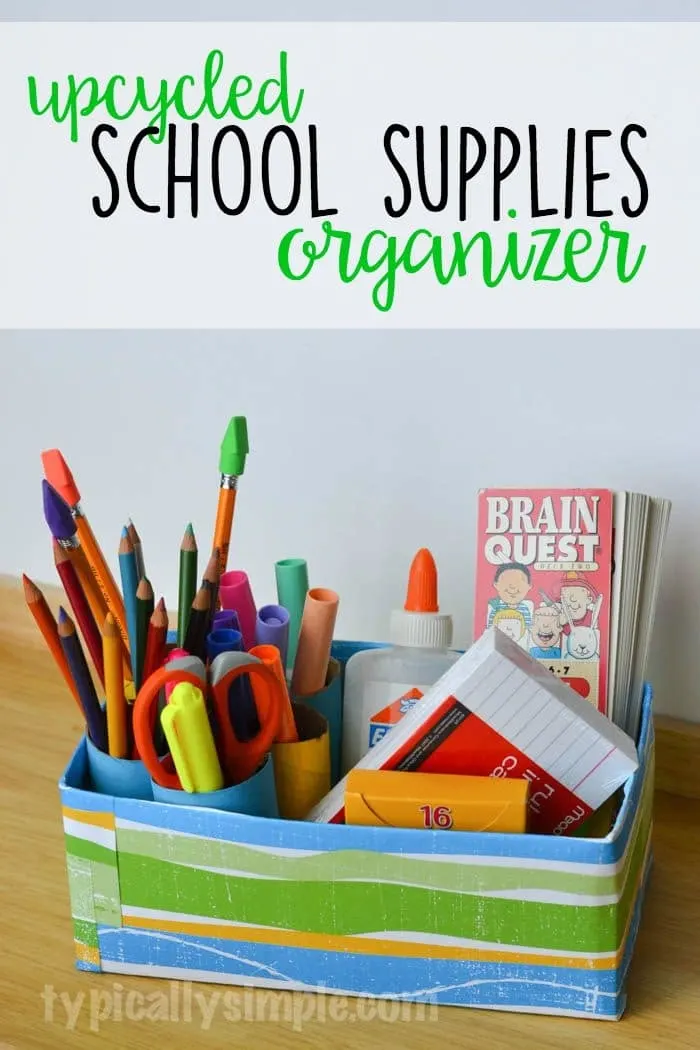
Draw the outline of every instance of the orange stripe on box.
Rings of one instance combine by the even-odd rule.
[[[78,941],[74,941],[75,953],[78,960],[95,965],[100,965],[100,955],[98,949],[90,946],[85,945]]]
[[[515,951],[511,952],[496,949],[468,948],[400,941],[388,941],[364,937],[340,936],[264,928],[246,927],[122,915],[123,926],[209,938],[214,937],[231,940],[263,943],[333,952],[345,952],[362,955],[448,959],[472,961],[517,963],[527,965],[553,965],[575,969],[598,970],[612,970],[618,967],[623,955],[623,949],[604,958],[558,956]]]
[[[73,820],[82,823],[110,830],[115,830],[115,820],[113,811],[98,812],[77,810],[64,806],[62,811],[64,818]]]

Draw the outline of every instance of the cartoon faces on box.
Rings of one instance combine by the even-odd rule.
[[[538,659],[553,659],[598,660],[601,636],[597,626],[603,598],[588,580],[586,574],[576,571],[538,574],[543,583],[535,582],[528,567],[515,562],[498,565],[493,578],[494,596],[489,599],[487,627],[496,626]]]

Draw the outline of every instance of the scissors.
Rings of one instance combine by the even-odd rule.
[[[214,659],[207,674],[203,662],[184,661],[186,668],[167,664],[148,677],[142,686],[134,702],[133,719],[134,740],[140,757],[153,781],[165,788],[182,789],[170,755],[159,757],[154,744],[153,734],[160,691],[171,685],[187,682],[201,689],[215,720],[215,737],[220,760],[227,783],[240,783],[255,773],[270,750],[278,734],[286,697],[281,684],[273,670],[256,657],[244,652],[223,652]],[[252,739],[243,741],[236,736],[229,712],[229,695],[232,687],[245,675],[249,675],[259,723],[259,731]]]

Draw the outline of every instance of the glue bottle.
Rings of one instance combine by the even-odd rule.
[[[436,564],[430,551],[424,548],[417,552],[410,567],[406,600],[403,609],[392,612],[390,647],[359,651],[348,660],[345,672],[343,715],[342,756],[343,774],[352,768],[370,748],[370,722],[375,715],[415,687],[424,694],[452,665],[461,655],[451,650],[453,627],[452,616],[439,612]]]

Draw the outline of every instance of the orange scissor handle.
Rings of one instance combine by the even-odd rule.
[[[139,692],[134,703],[133,716],[133,731],[137,752],[153,781],[162,787],[181,790],[182,786],[178,774],[170,771],[164,763],[168,760],[159,758],[154,745],[153,736],[153,727],[156,723],[158,698],[165,685],[186,682],[198,687],[206,696],[207,686],[198,675],[182,670],[170,668],[167,665],[157,670],[146,679]]]
[[[210,689],[213,697],[218,725],[219,756],[225,768],[225,774],[235,782],[242,782],[254,774],[271,748],[278,734],[285,700],[277,677],[271,668],[256,660],[251,660],[228,669],[219,679],[212,682]],[[253,739],[241,742],[235,735],[229,713],[229,693],[232,682],[246,674],[258,680],[260,688],[255,687],[254,696],[260,729]]]

